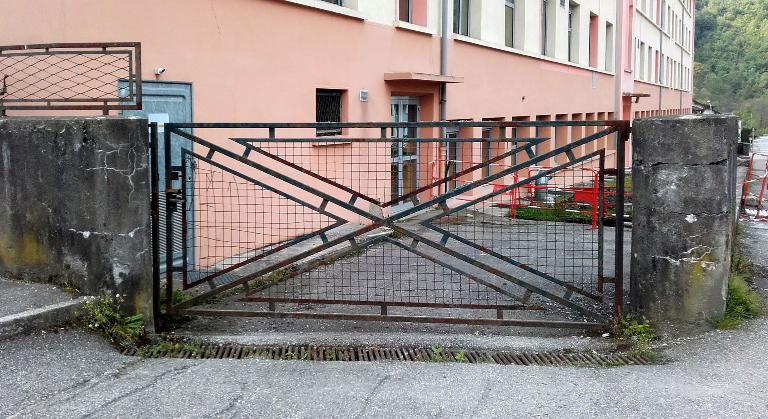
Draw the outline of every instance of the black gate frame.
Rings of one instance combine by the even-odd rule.
[[[154,308],[157,322],[162,325],[161,306],[170,314],[225,316],[386,321],[404,322],[601,329],[622,318],[624,303],[624,273],[625,148],[630,136],[630,122],[623,120],[600,120],[596,121],[463,121],[396,123],[165,123],[163,140],[166,150],[170,150],[172,134],[192,141],[193,147],[205,149],[206,153],[184,152],[208,160],[218,153],[259,170],[323,198],[323,205],[333,203],[371,220],[371,224],[336,239],[323,241],[321,246],[197,295],[178,304],[173,304],[174,274],[186,275],[185,266],[175,266],[172,258],[166,258],[165,279],[165,295],[161,295],[161,274],[159,252],[162,245],[172,252],[174,230],[171,218],[184,198],[184,187],[175,187],[183,178],[184,164],[180,167],[171,165],[171,153],[165,152],[165,162],[158,162],[158,128],[156,123],[150,124],[153,150],[151,158],[154,285]],[[301,312],[280,312],[275,309],[276,303],[335,303],[331,301],[287,299],[283,301],[249,298],[242,300],[269,302],[269,311],[198,309],[192,307],[210,298],[261,276],[288,266],[309,256],[384,226],[530,290],[530,284],[518,283],[515,278],[499,270],[482,264],[425,237],[418,237],[393,223],[412,214],[436,205],[444,211],[426,220],[421,225],[489,198],[488,194],[449,210],[445,202],[450,198],[561,154],[567,155],[567,162],[492,193],[492,197],[566,168],[596,158],[600,158],[600,205],[603,206],[604,175],[613,175],[616,179],[615,206],[615,278],[598,278],[598,288],[601,292],[604,283],[614,283],[613,319],[591,322],[504,319],[502,311],[529,307],[464,305],[458,308],[497,309],[497,318],[418,317],[389,315],[386,307],[411,306],[411,303],[381,302],[366,302],[361,304],[381,306],[381,315]],[[351,194],[351,200],[345,201],[315,190],[247,158],[250,153],[268,153],[249,144],[256,141],[283,141],[275,135],[278,129],[341,130],[359,128],[375,128],[381,131],[380,138],[356,140],[393,141],[386,131],[398,128],[438,128],[442,130],[466,128],[498,128],[503,134],[507,128],[544,127],[603,127],[604,129],[542,154],[534,153],[534,146],[549,139],[542,138],[515,139],[528,144],[523,147],[517,146],[508,152],[440,180],[440,185],[524,151],[530,160],[484,178],[482,181],[460,187],[401,212],[383,218],[355,208],[353,204],[359,198],[384,207],[434,187],[434,183],[418,187],[415,191],[384,204],[338,183],[295,165],[294,169],[323,180]],[[268,129],[269,138],[232,138],[234,144],[245,148],[241,155],[190,133],[194,129]],[[605,152],[611,145],[576,158],[573,149],[615,134],[616,169],[604,169]],[[166,195],[165,243],[160,243],[160,193]],[[579,289],[570,289],[565,298],[550,294],[540,289],[535,292],[549,299],[580,311],[568,301],[570,293]],[[461,241],[461,237],[433,225],[429,227],[447,237]],[[332,137],[294,139],[293,141],[316,142],[332,142]],[[160,185],[157,167],[164,163],[166,176],[164,185]],[[422,304],[414,306],[445,308],[457,305]],[[438,142],[447,140],[443,137],[415,140]],[[527,270],[527,266],[505,258],[515,266]],[[601,208],[600,224],[602,237],[603,212]],[[281,160],[283,164],[292,165],[288,160]],[[359,243],[360,248],[371,243]],[[545,278],[556,282],[558,278]],[[281,159],[271,154],[271,159]],[[342,138],[347,143],[351,138]],[[603,258],[602,249],[598,257]],[[352,305],[356,302],[342,302]]]

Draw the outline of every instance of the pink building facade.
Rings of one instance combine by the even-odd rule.
[[[5,2],[0,22],[0,44],[18,44],[131,40],[142,42],[145,81],[187,83],[192,117],[195,122],[228,121],[315,121],[318,92],[339,93],[341,121],[391,121],[393,97],[417,101],[419,121],[439,120],[439,83],[447,82],[446,119],[612,119],[687,113],[691,106],[693,2],[686,0],[580,0],[448,0],[451,33],[447,45],[447,70],[441,76],[441,0],[137,0],[129,3],[65,0],[54,2]]]
[[[141,41],[145,93],[143,114],[159,122],[276,122],[437,121],[441,119],[441,87],[446,89],[444,112],[446,120],[547,121],[624,119],[690,113],[691,101],[693,2],[677,0],[283,0],[135,0],[131,2],[75,0],[51,2],[5,1],[0,19],[0,44],[129,41]],[[263,211],[270,216],[236,239],[214,229],[198,236],[196,263],[209,267],[241,254],[256,244],[276,243],[325,225],[325,221],[306,211],[295,219],[275,208]],[[365,153],[352,144],[343,147],[314,145],[311,153],[340,166],[310,167],[316,172],[383,201],[393,198],[392,178],[349,178],[342,165],[360,164],[361,155],[388,174],[391,162],[388,147]],[[411,187],[430,183],[443,151],[424,147],[400,165],[402,178],[417,177]],[[595,132],[596,127],[562,127],[554,128],[517,128],[515,136],[551,138],[538,149],[540,153]],[[209,217],[238,217],[235,203],[201,195],[196,206],[216,208]],[[464,145],[458,154],[464,162],[478,162],[489,157],[478,144]],[[321,133],[336,136],[379,136],[379,132],[349,131]],[[447,43],[443,43],[441,6],[448,5]],[[456,135],[479,138],[487,134],[480,128],[467,128]],[[238,131],[217,132],[212,141],[222,144]],[[578,156],[612,143],[606,137],[600,144],[583,147]],[[442,134],[436,129],[420,129],[419,136],[434,138]],[[300,130],[293,135],[314,136],[314,130]],[[311,152],[292,150],[294,159]],[[231,243],[225,250],[217,251],[217,243]],[[463,181],[474,181],[483,175],[478,172]],[[211,226],[232,221],[210,219]],[[200,222],[206,225],[208,216],[201,210]],[[282,230],[270,227],[275,224],[292,225]],[[24,114],[9,110],[8,116]]]

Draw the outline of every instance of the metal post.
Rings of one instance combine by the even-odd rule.
[[[173,211],[171,211],[172,206],[169,202],[169,193],[172,188],[171,167],[172,169],[171,152],[171,129],[167,123],[164,130],[164,157],[165,177],[164,181],[165,187],[166,221],[166,235],[165,239],[166,255],[166,313],[171,313],[173,302],[173,278],[174,272],[173,261],[174,257],[173,244]]]
[[[158,124],[155,122],[150,123],[150,144],[151,196],[152,250],[153,299],[153,314],[155,329],[161,328],[160,309],[160,268],[159,249],[160,245],[159,240],[159,194],[158,190],[159,186],[158,155],[159,142],[158,133]]]
[[[605,279],[604,274],[604,224],[605,210],[604,206],[605,202],[605,154],[603,150],[600,156],[599,163],[599,169],[597,183],[598,183],[597,206],[598,240],[598,291],[602,296],[604,289],[604,283]]]
[[[142,102],[143,98],[142,75],[142,63],[141,42],[134,43],[135,51],[135,70],[136,90],[135,95],[136,108],[140,110],[143,108]]]
[[[618,323],[623,316],[624,278],[623,272],[624,258],[624,202],[625,162],[625,145],[629,138],[629,123],[627,122],[620,129],[617,138],[616,157],[617,155],[616,168],[617,172],[616,179],[616,203],[615,250],[615,319]]]

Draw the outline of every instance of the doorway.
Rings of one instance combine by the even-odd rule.
[[[392,139],[399,139],[391,144],[391,189],[392,199],[396,199],[416,190],[418,186],[418,156],[419,148],[417,142],[406,140],[418,138],[418,129],[414,127],[398,127],[392,129]],[[392,121],[397,123],[412,122],[418,122],[419,102],[418,97],[402,97],[396,96],[392,98],[391,107]],[[411,199],[400,202],[392,208],[393,212],[398,212],[409,208],[418,202],[418,197],[414,195]]]
[[[143,92],[142,110],[123,110],[120,115],[129,116],[137,116],[147,118],[150,123],[154,122],[158,123],[158,169],[159,185],[165,185],[165,168],[164,161],[166,152],[163,139],[165,123],[193,123],[192,106],[192,83],[144,81],[142,86]],[[171,146],[169,151],[172,166],[178,166],[182,164],[182,150],[192,150],[192,142],[175,134],[171,139]],[[176,266],[181,265],[183,254],[184,244],[179,241],[173,243],[173,259]],[[160,201],[159,209],[160,213],[160,221],[165,219],[165,194],[160,193],[159,197]],[[175,231],[181,231],[182,227],[180,213],[175,213],[180,215],[174,218],[174,227]],[[166,256],[163,250],[165,246],[161,246],[160,258],[161,262],[160,267],[163,272],[166,266],[165,262]],[[161,225],[159,237],[160,243],[164,243],[165,239],[164,221],[161,221]],[[187,262],[194,262],[194,245],[187,254]],[[120,81],[118,85],[119,90],[127,88],[127,81]],[[191,244],[194,239],[194,232],[190,230],[187,239]],[[188,219],[187,228],[191,229],[194,224]],[[194,206],[194,202],[186,202],[186,207]],[[191,175],[194,171],[187,171]]]

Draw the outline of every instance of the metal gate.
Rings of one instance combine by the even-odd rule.
[[[192,148],[182,150],[181,165],[164,156],[165,177],[154,193],[155,225],[165,228],[164,240],[155,244],[170,253],[174,243],[185,243],[184,258],[167,258],[162,280],[156,265],[156,294],[168,312],[198,315],[302,318],[525,326],[602,328],[621,312],[623,295],[624,201],[624,149],[629,133],[628,121],[466,121],[460,122],[370,123],[312,123],[166,124],[163,140],[168,151],[176,136],[192,142]],[[192,298],[175,304],[174,289],[191,290]],[[392,157],[406,148],[417,156],[405,162]],[[404,129],[417,131],[413,139],[396,135]],[[402,178],[417,186],[403,192]],[[226,297],[235,287],[246,294]],[[332,131],[341,135],[327,137],[316,134]]]

